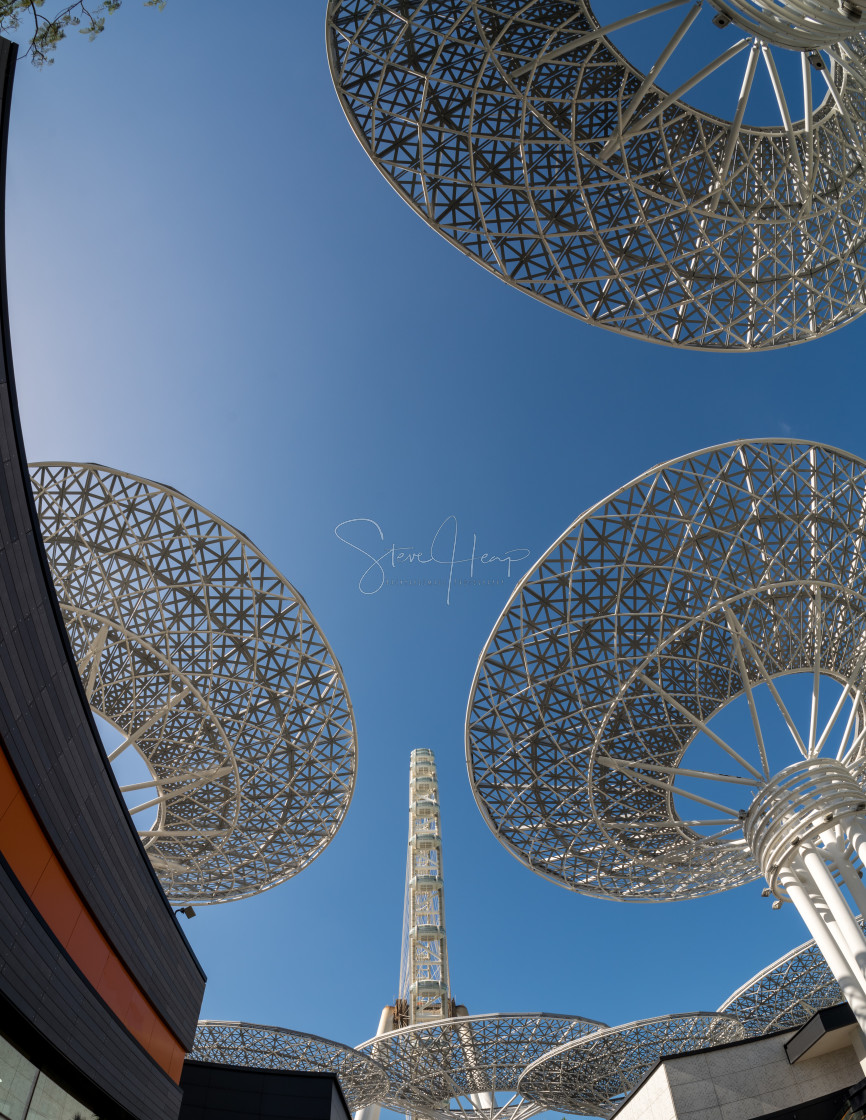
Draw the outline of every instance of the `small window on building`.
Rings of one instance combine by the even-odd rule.
[[[10,1044],[0,1036],[0,1116],[5,1120],[25,1120],[38,1073],[38,1068],[28,1061]]]
[[[29,1109],[26,1115],[26,1120],[98,1120],[96,1114],[88,1110],[69,1094],[62,1089],[42,1072],[39,1076]]]

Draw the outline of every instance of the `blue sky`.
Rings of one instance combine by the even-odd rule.
[[[209,978],[202,1015],[279,1024],[357,1044],[371,1035],[398,982],[410,749],[432,746],[440,769],[451,973],[454,995],[472,1011],[570,1011],[615,1023],[664,1012],[712,1009],[758,969],[807,937],[791,907],[772,913],[757,884],[699,902],[636,906],[583,898],[532,875],[496,842],[473,803],[464,760],[464,710],[478,654],[517,579],[582,510],[655,463],[716,442],[751,436],[794,435],[866,454],[862,405],[864,321],[807,346],[770,354],[716,355],[673,351],[587,327],[510,290],[434,235],[375,172],[343,117],[327,71],[321,0],[267,0],[244,6],[224,0],[171,0],[162,14],[129,0],[94,45],[75,36],[43,73],[20,64],[12,112],[7,205],[9,291],[17,380],[29,458],[93,460],[171,484],[244,530],[304,594],[343,666],[359,727],[359,778],[346,823],[325,853],[297,878],[253,900],[202,910],[185,928]],[[512,553],[529,559],[487,565],[485,587],[414,586],[358,587],[368,561],[334,533],[361,543],[372,538],[423,552],[443,523],[458,534],[457,555]],[[418,567],[404,564],[392,576],[421,579]]]

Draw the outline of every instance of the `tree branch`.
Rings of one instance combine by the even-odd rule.
[[[120,9],[123,0],[101,0],[93,9],[86,7],[88,0],[76,0],[61,6],[50,18],[41,12],[46,0],[0,0],[0,35],[16,31],[21,25],[22,17],[31,16],[33,23],[33,32],[21,57],[29,57],[34,65],[40,68],[53,63],[53,58],[49,57],[66,35],[66,29],[75,27],[92,41],[104,30],[106,17]],[[162,10],[167,0],[144,0],[144,5]]]

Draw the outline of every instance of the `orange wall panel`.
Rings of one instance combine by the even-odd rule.
[[[88,912],[82,907],[72,933],[64,946],[69,954],[94,988],[98,988],[98,983],[111,953],[110,947],[100,932],[95,922]]]
[[[16,877],[28,894],[33,893],[51,858],[52,852],[23,794],[19,790],[0,819],[0,848]]]
[[[4,754],[0,750],[0,818],[4,813],[17,793],[17,784]]]
[[[134,986],[128,974],[116,956],[111,953],[106,961],[100,977],[94,985],[106,1003],[113,1008],[121,1019],[129,1026],[128,1018],[129,1008],[134,990]]]
[[[15,876],[54,935],[94,989],[132,1035],[175,1082],[179,1082],[186,1050],[152,1006],[103,933],[66,872],[24,794],[0,745],[0,851]]]
[[[33,902],[59,941],[66,946],[73,932],[80,913],[80,900],[69,879],[56,858],[52,857],[46,866],[31,896]]]

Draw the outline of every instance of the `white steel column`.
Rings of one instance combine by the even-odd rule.
[[[744,837],[761,866],[773,893],[780,899],[788,898],[798,910],[847,1000],[866,1039],[866,938],[838,883],[837,876],[847,888],[856,905],[863,907],[866,891],[851,857],[866,855],[866,837],[862,821],[866,797],[854,775],[838,760],[812,756],[783,770],[765,783],[750,807],[744,821]],[[814,740],[816,721],[813,714],[810,740]]]
[[[806,847],[801,854],[801,858],[819,896],[824,902],[839,931],[842,941],[842,948],[856,969],[862,984],[866,977],[866,940],[851,911],[818,851],[814,848]]]
[[[377,1037],[394,1029],[394,1007],[389,1005],[383,1008],[376,1033]],[[353,1120],[379,1120],[381,1105],[376,1103],[357,1110],[353,1115]]]
[[[833,864],[837,869],[851,895],[855,906],[861,914],[866,914],[866,887],[854,867],[845,846],[850,842],[843,832],[841,841],[836,835],[825,833],[821,837],[824,849],[828,854]]]
[[[866,993],[851,967],[805,889],[793,871],[787,870],[780,873],[780,884],[799,913],[831,971],[866,1037]]]

